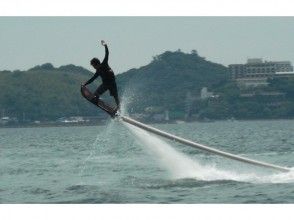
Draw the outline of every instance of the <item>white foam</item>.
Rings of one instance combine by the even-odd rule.
[[[200,165],[196,162],[189,158],[185,155],[177,151],[168,145],[167,143],[145,131],[134,126],[126,123],[124,123],[135,136],[138,140],[149,152],[156,157],[161,166],[170,171],[170,172],[174,178],[182,178],[189,177],[194,175],[196,170],[200,169]]]

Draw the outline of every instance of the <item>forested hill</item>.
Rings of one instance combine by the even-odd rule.
[[[180,51],[172,52],[166,52],[153,58],[153,61],[147,65],[136,69],[132,69],[122,74],[118,75],[118,81],[121,87],[124,88],[126,98],[131,99],[131,107],[136,110],[140,111],[149,106],[157,107],[174,111],[184,111],[184,104],[188,93],[195,97],[199,95],[202,87],[208,87],[208,89],[216,88],[226,83],[229,78],[227,68],[222,65],[208,61],[204,58],[199,56],[194,49],[192,52],[188,54]]]
[[[56,69],[52,64],[49,63],[37,66],[26,71],[0,71],[0,86],[1,90],[0,97],[0,106],[1,114],[5,116],[16,117],[20,120],[24,118],[27,120],[42,120],[46,119],[50,120],[65,116],[88,115],[93,115],[97,114],[97,110],[95,106],[91,106],[80,96],[80,85],[92,75],[91,72],[83,68],[71,65],[62,66]]]
[[[200,89],[204,86],[209,88],[216,87],[226,82],[228,75],[226,67],[205,60],[205,58],[198,56],[195,50],[189,54],[178,51],[174,52],[166,52],[155,57],[151,63],[137,69],[132,69],[124,73],[117,75],[117,82],[119,89],[120,96],[129,103],[129,109],[133,111],[141,112],[148,107],[152,107],[164,109],[183,111],[185,98],[188,92],[194,95],[199,95]],[[72,65],[68,65],[57,68],[49,63],[37,66],[25,71],[0,71],[0,84],[2,92],[0,94],[0,107],[1,113],[8,116],[21,118],[25,115],[26,119],[32,120],[53,119],[61,117],[81,115],[95,115],[103,113],[90,104],[85,101],[80,94],[80,85],[91,77],[94,74],[84,68]],[[102,81],[99,80],[91,85],[92,89]]]

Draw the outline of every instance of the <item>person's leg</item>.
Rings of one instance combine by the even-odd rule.
[[[117,109],[120,109],[120,102],[118,96],[117,95],[115,96],[114,97],[117,107]]]
[[[117,107],[118,110],[120,107],[120,102],[118,96],[117,87],[115,83],[109,88],[110,94],[110,95],[114,97]]]
[[[98,101],[98,100],[101,94],[102,95],[106,90],[107,92],[107,89],[105,85],[103,84],[101,84],[96,90],[94,93],[95,97],[93,98]]]

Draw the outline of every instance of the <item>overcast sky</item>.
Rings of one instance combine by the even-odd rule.
[[[225,65],[236,63],[245,63],[248,58],[261,58],[278,61],[285,60],[294,61],[294,17],[0,17],[0,70],[25,70],[34,66],[49,62],[58,67],[62,65],[73,64],[82,66],[90,70],[89,60],[93,57],[104,58],[104,49],[99,42],[103,38],[109,45],[110,53],[109,64],[117,74],[132,68],[137,68],[147,64],[151,61],[153,56],[158,55],[168,50],[173,51],[180,49],[184,52],[189,52],[195,48],[199,55],[204,57],[208,60]]]

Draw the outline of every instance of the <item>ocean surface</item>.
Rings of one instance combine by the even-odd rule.
[[[265,168],[261,168],[224,158],[163,139],[117,120],[110,120],[107,125],[101,126],[22,128],[0,128],[0,203],[124,203],[226,203],[233,204],[248,203],[294,203],[294,171],[284,173]],[[151,125],[157,128],[171,133],[224,151],[262,161],[290,168],[294,167],[294,120],[274,120],[270,121],[219,121],[207,123],[193,122],[194,123],[157,124]]]

